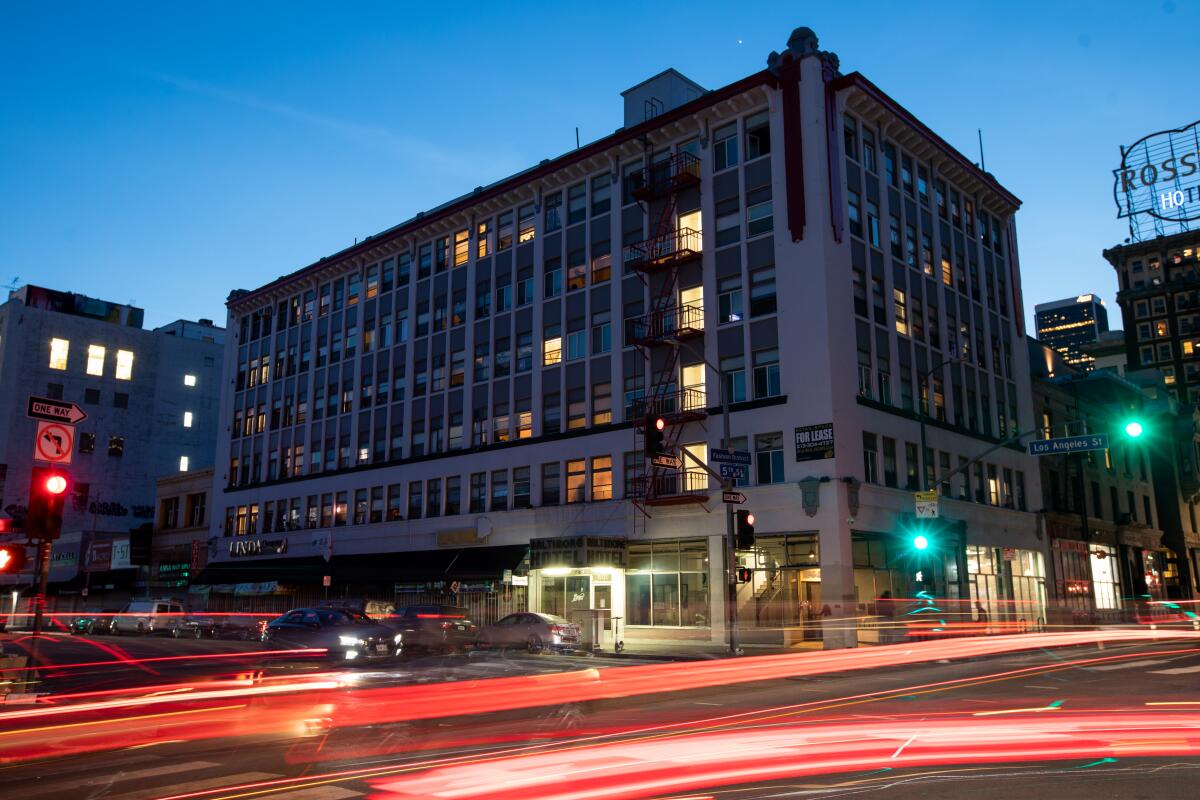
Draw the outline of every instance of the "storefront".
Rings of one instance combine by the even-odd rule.
[[[999,629],[1038,630],[1046,625],[1046,608],[1045,565],[1042,553],[1032,550],[1004,547],[999,548],[976,545],[966,545],[966,557],[970,607],[960,611],[965,619],[982,619],[978,609],[982,608],[988,622]]]

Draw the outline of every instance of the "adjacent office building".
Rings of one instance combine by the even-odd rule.
[[[1087,345],[1097,342],[1102,334],[1108,330],[1107,310],[1101,298],[1094,294],[1086,294],[1076,297],[1035,305],[1035,318],[1037,330],[1037,339],[1055,349],[1068,364],[1086,371],[1093,368],[1094,358],[1087,350]]]
[[[218,400],[225,331],[208,321],[178,321],[154,330],[143,329],[143,309],[30,285],[14,291],[0,309],[0,457],[0,495],[5,512],[19,520],[26,507],[34,453],[35,421],[25,415],[30,394],[69,401],[82,406],[88,417],[76,426],[72,461],[66,467],[71,479],[61,538],[53,546],[50,590],[59,608],[68,608],[89,596],[92,604],[109,604],[146,588],[129,558],[129,531],[155,520],[155,484],[160,475],[211,466],[218,427]],[[7,583],[30,583],[31,575],[4,578]]]
[[[1120,288],[1117,299],[1121,309],[1129,369],[1153,368],[1160,371],[1178,401],[1194,406],[1200,403],[1200,237],[1200,231],[1184,231],[1140,242],[1130,242],[1105,250],[1103,254],[1116,271]]]
[[[622,617],[625,639],[722,641],[728,633],[730,567],[751,568],[732,601],[743,636],[771,642],[823,637],[827,646],[854,644],[855,627],[819,624],[872,613],[881,593],[909,597],[922,588],[961,605],[980,602],[998,618],[1018,608],[1031,625],[1045,618],[1045,551],[1034,512],[1042,506],[1038,467],[1013,439],[1033,424],[1014,220],[1020,201],[880,88],[821,49],[813,32],[801,27],[763,71],[710,91],[670,69],[624,92],[625,123],[616,133],[439,206],[277,280],[230,295],[210,561],[195,583],[271,594],[280,607],[324,594],[404,603],[436,597],[467,605],[483,621],[508,608]],[[755,546],[728,556],[720,484],[707,470],[730,472],[757,518]],[[913,489],[938,488],[941,516],[926,554],[911,551]],[[641,435],[646,417],[659,418],[678,466],[653,466]],[[741,470],[720,467],[729,448],[748,455]],[[722,441],[721,399],[730,403],[730,441]]]

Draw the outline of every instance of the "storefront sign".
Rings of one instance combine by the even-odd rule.
[[[539,569],[554,567],[584,568],[602,566],[621,568],[626,567],[626,542],[624,538],[588,536],[554,537],[530,540],[530,568]]]
[[[119,569],[128,569],[133,567],[130,560],[131,555],[130,550],[130,543],[128,538],[112,539],[112,551],[110,568],[114,570]]]
[[[1120,218],[1144,215],[1168,222],[1179,223],[1200,220],[1200,120],[1184,127],[1149,134],[1123,150],[1120,166],[1114,170],[1114,195]]]
[[[528,586],[529,582],[528,576],[517,575],[513,575],[511,581],[511,586]]]
[[[478,534],[475,528],[466,528],[441,531],[436,534],[437,547],[456,547],[476,545],[482,543]]]
[[[286,554],[288,547],[288,539],[275,539],[271,540],[242,538],[230,541],[228,549],[230,557],[239,557]]]
[[[102,572],[107,571],[111,568],[112,548],[112,542],[108,540],[92,542],[89,549],[85,569],[89,572]]]
[[[815,460],[830,459],[834,457],[834,443],[833,424],[831,422],[817,425],[804,426],[796,427],[794,432],[796,461],[801,462]]]

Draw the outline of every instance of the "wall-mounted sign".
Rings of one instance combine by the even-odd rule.
[[[531,539],[530,544],[530,563],[532,569],[541,569],[551,567],[561,567],[580,568],[603,566],[622,568],[626,567],[626,542],[624,538],[591,536],[555,537]]]
[[[1131,229],[1135,226],[1132,218],[1144,215],[1168,223],[1184,223],[1200,220],[1200,120],[1187,126],[1149,134],[1128,147],[1123,147],[1121,164],[1114,172],[1114,195],[1120,218],[1131,218]]]
[[[229,556],[236,557],[286,554],[288,547],[288,539],[280,539],[266,540],[257,538],[253,539],[240,538],[229,541],[228,550]]]
[[[795,450],[797,462],[834,458],[834,447],[833,422],[814,425],[795,427]]]
[[[479,535],[475,528],[463,528],[461,529],[455,529],[439,531],[436,535],[437,547],[456,547],[476,545],[482,543]]]

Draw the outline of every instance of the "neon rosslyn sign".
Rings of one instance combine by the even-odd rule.
[[[1149,134],[1128,147],[1123,147],[1121,165],[1114,171],[1114,196],[1121,219],[1144,215],[1169,223],[1184,223],[1200,220],[1200,119],[1185,127]]]

